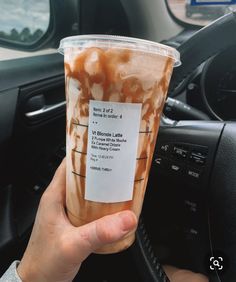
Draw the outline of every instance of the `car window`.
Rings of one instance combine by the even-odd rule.
[[[167,0],[167,4],[168,4],[170,10],[176,18],[186,23],[204,26],[215,20],[220,17],[236,8],[236,7],[235,3],[234,5],[225,4],[219,5],[220,4],[214,5],[210,4],[206,5],[194,5],[194,3],[204,2],[205,1],[194,0],[196,1],[188,0]],[[214,2],[212,1],[207,1],[210,2]]]
[[[31,45],[35,43],[41,39],[43,35],[47,32],[49,26],[50,20],[50,4],[49,0],[0,0],[1,13],[0,22],[0,40],[11,42],[15,44],[15,49],[17,49],[17,44]],[[41,54],[43,51],[37,52],[24,52],[0,47],[0,60],[5,60]],[[44,50],[43,52],[48,52]]]
[[[11,41],[18,42],[26,43],[30,44],[30,43],[38,41],[46,32],[48,28],[50,19],[50,9],[49,0],[0,0],[1,13],[0,22],[0,38],[4,38]]]

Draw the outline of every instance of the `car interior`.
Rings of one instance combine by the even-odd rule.
[[[80,271],[74,281],[96,281],[100,282],[131,281],[150,281],[160,282],[169,281],[164,272],[162,265],[170,265],[204,274],[212,281],[236,282],[236,172],[236,109],[236,13],[233,9],[206,25],[190,23],[179,19],[172,10],[172,5],[187,2],[180,0],[67,0],[47,0],[49,7],[49,21],[47,29],[40,39],[27,44],[0,37],[0,47],[19,51],[30,55],[19,58],[8,59],[3,56],[0,61],[0,269],[0,277],[13,261],[21,259],[28,242],[41,196],[50,182],[56,169],[66,154],[66,112],[64,66],[63,56],[57,52],[60,40],[65,37],[82,34],[109,34],[127,36],[150,40],[168,45],[175,48],[180,52],[181,66],[175,68],[171,79],[158,136],[141,216],[136,234],[136,241],[130,248],[118,254],[104,255],[93,254],[83,263]],[[211,260],[222,261],[223,269],[217,267]],[[52,51],[40,54],[36,52],[49,49]],[[16,1],[18,6],[25,1]]]

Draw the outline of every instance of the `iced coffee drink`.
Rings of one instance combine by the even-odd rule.
[[[132,210],[139,217],[141,210],[159,126],[160,118],[165,100],[173,66],[179,62],[179,53],[174,49],[160,44],[138,39],[110,36],[89,35],[66,38],[62,40],[60,48],[65,57],[65,76],[67,108],[67,125],[66,134],[67,148],[66,205],[68,217],[73,225],[79,226],[113,213],[128,209]],[[135,237],[134,232],[122,240],[96,251],[100,253],[112,253],[120,251],[131,245]]]

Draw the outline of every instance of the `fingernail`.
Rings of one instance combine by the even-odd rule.
[[[119,217],[122,222],[123,227],[122,225],[122,227],[123,231],[127,232],[132,230],[136,227],[137,223],[137,219],[134,213],[130,211],[122,211],[124,212],[120,212],[118,216],[119,216]]]

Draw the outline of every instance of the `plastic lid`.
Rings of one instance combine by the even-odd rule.
[[[60,45],[58,51],[60,53],[64,55],[64,51],[66,48],[77,47],[87,48],[91,47],[106,48],[118,48],[125,49],[136,50],[149,53],[158,54],[164,56],[171,57],[174,61],[174,66],[178,66],[181,65],[179,52],[175,49],[171,47],[158,43],[152,41],[135,38],[122,36],[108,35],[79,35],[77,36],[73,36],[65,38],[60,41]]]

